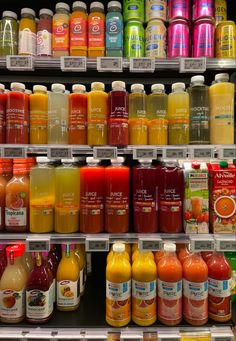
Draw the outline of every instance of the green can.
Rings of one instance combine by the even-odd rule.
[[[144,23],[145,18],[144,5],[144,0],[123,0],[123,12],[124,22],[127,22],[128,20],[137,19]]]
[[[124,56],[127,58],[135,58],[144,57],[145,53],[145,47],[144,28],[142,22],[138,20],[130,20],[126,23],[124,33]]]

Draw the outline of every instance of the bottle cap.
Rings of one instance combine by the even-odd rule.
[[[152,163],[152,159],[138,159],[138,162],[141,163],[146,163],[148,164]]]
[[[8,258],[13,252],[14,257],[20,257],[24,254],[25,250],[25,246],[22,244],[18,244],[16,245],[8,246],[6,249],[6,253]]]
[[[63,2],[58,2],[60,3],[57,3],[55,8],[56,10],[60,9],[64,9],[68,11],[69,13],[70,9],[69,5]]]
[[[205,77],[201,75],[199,75],[191,77],[191,83],[204,83],[205,79]]]
[[[227,73],[218,73],[220,74],[216,74],[215,77],[215,81],[224,81],[228,82],[229,80],[229,74]]]
[[[201,165],[199,162],[192,162],[191,165],[192,169],[200,169]]]
[[[86,92],[86,87],[84,85],[80,84],[74,84],[72,87],[72,91],[75,92]]]
[[[4,17],[10,17],[15,19],[16,21],[17,19],[17,14],[15,12],[9,11],[3,11],[2,15],[2,19]]]
[[[0,83],[0,89],[1,91],[5,91],[5,85]]]
[[[32,91],[28,89],[25,89],[25,93],[28,95],[31,95],[32,93]]]
[[[42,85],[34,85],[33,88],[33,92],[37,91],[44,92],[46,93],[47,91],[47,87]]]
[[[95,82],[91,83],[91,89],[94,90],[100,90],[104,91],[105,90],[105,86],[104,83],[100,82]]]
[[[37,157],[36,160],[37,163],[48,163],[52,161],[48,158],[46,157]]]
[[[72,10],[73,9],[80,7],[86,10],[87,12],[87,6],[84,2],[80,1],[75,1],[72,6]]]
[[[125,89],[126,87],[126,86],[125,82],[121,81],[113,81],[112,84],[112,90],[119,89]]]
[[[86,163],[91,163],[89,164],[93,163],[94,164],[98,164],[100,161],[99,160],[92,157],[87,157],[86,159]]]
[[[164,246],[164,251],[167,252],[176,252],[176,245],[173,243],[165,243]]]
[[[120,243],[116,242],[118,243],[114,243],[112,247],[113,252],[120,253],[125,252],[125,244],[118,242]]]
[[[64,93],[65,89],[65,85],[59,83],[55,83],[51,85],[51,90],[56,92],[59,91],[63,91]]]
[[[223,160],[219,162],[219,167],[221,168],[225,168],[223,169],[228,168],[228,162],[227,161],[223,161]]]
[[[25,91],[25,85],[22,83],[14,82],[10,84],[10,89],[13,90],[13,89],[16,90],[21,90]]]
[[[103,10],[104,12],[104,5],[100,2],[92,2],[90,5],[90,11],[95,8],[99,8]]]
[[[121,2],[115,1],[110,1],[108,4],[108,8],[107,6],[108,9],[112,7],[116,7],[122,9],[122,7],[120,3]]]
[[[131,86],[131,92],[140,91],[144,91],[144,85],[142,84],[134,84],[132,85]]]
[[[179,83],[173,83],[172,86],[172,91],[177,89],[184,90],[185,90],[185,83],[177,82]]]
[[[21,11],[21,15],[26,14],[33,15],[31,16],[35,17],[35,11],[33,9],[29,8],[22,8]]]
[[[118,158],[111,159],[111,163],[114,164],[124,163],[125,160],[124,157],[116,157]]]
[[[39,11],[39,16],[47,14],[45,15],[48,15],[52,17],[53,15],[53,13],[54,12],[49,9],[44,8]]]
[[[153,92],[154,91],[165,91],[165,87],[164,84],[153,84],[151,87],[151,91]]]

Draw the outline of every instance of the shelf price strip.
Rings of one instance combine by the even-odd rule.
[[[117,158],[117,147],[94,147],[93,152],[93,157],[97,159],[106,160],[106,159],[111,160],[109,159]]]
[[[229,159],[231,159],[236,158],[236,148],[221,148],[220,151],[220,158]]]
[[[172,333],[162,332],[158,332],[158,341],[180,341],[180,336],[178,332],[177,331]]]
[[[26,248],[27,252],[49,252],[50,250],[50,237],[44,236],[28,236],[26,240]]]
[[[104,237],[105,238],[99,237],[87,237],[85,242],[85,246],[86,252],[105,252],[109,251],[109,239]]]
[[[123,341],[134,340],[138,341],[139,340],[143,340],[143,332],[141,331],[135,330],[135,329],[133,330],[121,331],[121,335],[120,340]]]
[[[34,58],[31,56],[26,56],[8,55],[6,58],[6,66],[8,70],[13,71],[34,71]]]
[[[97,70],[100,72],[122,72],[123,70],[123,58],[121,57],[98,57],[97,60]]]
[[[230,251],[234,252],[236,249],[236,235],[235,235],[231,237],[233,238],[228,237],[224,238],[223,236],[221,240],[221,237],[215,237],[216,249],[216,251],[220,251],[223,252],[227,251],[232,252]]]
[[[74,57],[64,56],[60,58],[60,62],[61,70],[64,72],[86,72],[87,70],[87,61],[86,57]]]
[[[150,159],[155,160],[157,157],[157,149],[151,148],[137,148],[133,149],[133,158],[134,160],[143,159]]]
[[[180,60],[179,69],[180,73],[202,73],[206,71],[206,58],[204,57],[200,58],[180,58]]]
[[[27,152],[26,148],[20,147],[3,147],[1,151],[1,153],[2,157],[7,158],[26,158],[27,156]]]
[[[191,148],[190,156],[194,159],[204,159],[204,158],[208,159],[213,158],[213,149],[211,148],[199,148],[195,149],[196,148],[192,149]]]
[[[71,148],[65,147],[52,147],[48,149],[47,154],[49,159],[55,159],[68,158],[72,158],[72,152]]]
[[[175,158],[173,159],[178,158],[182,159],[186,158],[187,152],[188,151],[184,148],[166,148],[163,152],[163,157],[168,159],[169,157],[170,159]]]
[[[162,249],[163,245],[163,243],[161,239],[154,238],[150,238],[140,237],[138,243],[139,245],[139,249],[145,251],[158,251]]]
[[[192,236],[190,238],[190,245],[191,251],[195,252],[206,251],[214,251],[215,249],[215,241],[213,237],[209,235],[206,235],[206,237]]]
[[[148,72],[153,73],[155,70],[155,59],[146,57],[142,57],[144,58],[131,58],[130,61],[130,72],[141,72],[145,73]]]

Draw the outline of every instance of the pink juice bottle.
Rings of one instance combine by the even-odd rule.
[[[5,246],[4,244],[0,244],[0,280],[1,278],[3,273],[7,265],[7,260],[5,250]]]
[[[182,18],[188,20],[190,20],[190,0],[169,0],[168,3],[168,9],[169,17],[169,21],[174,19],[177,18]]]
[[[193,32],[193,57],[209,57],[213,58],[214,56],[214,52],[215,32],[215,28],[213,20],[210,18],[201,18],[194,23]]]
[[[170,21],[170,22],[167,33],[168,35],[168,56],[169,58],[182,57],[189,57],[189,23],[184,19],[174,19]]]

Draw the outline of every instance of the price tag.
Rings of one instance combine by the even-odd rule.
[[[46,252],[50,251],[50,237],[44,236],[38,235],[40,236],[31,236],[27,237],[26,242],[26,248],[27,252]]]
[[[31,56],[24,56],[8,55],[6,58],[6,66],[8,70],[13,71],[33,71],[34,69],[34,58]]]
[[[208,159],[213,158],[213,149],[211,148],[199,148],[191,150],[190,154],[193,159],[204,159],[204,158]]]
[[[161,239],[156,239],[154,238],[150,239],[146,238],[139,238],[138,245],[139,243],[139,249],[145,251],[158,251],[162,249],[163,245],[163,243]]]
[[[134,330],[136,329],[133,330],[121,331],[121,336],[120,340],[122,341],[133,340],[139,341],[137,340],[143,340],[143,332],[138,330]]]
[[[123,58],[121,57],[98,57],[97,60],[97,70],[100,72],[122,72],[123,70]]]
[[[20,147],[4,147],[3,146],[2,151],[3,158],[26,158],[27,156],[27,152],[26,148]]]
[[[157,341],[158,339],[157,332],[144,332],[144,334],[143,332],[144,340],[150,340],[155,341],[153,340]]]
[[[72,57],[64,56],[60,58],[61,70],[64,72],[76,72],[74,71],[81,72],[86,72],[87,70],[87,61],[86,57]]]
[[[158,341],[180,341],[180,336],[178,332],[174,333],[169,333],[162,331],[164,332],[159,332],[158,335]]]
[[[204,57],[200,58],[180,58],[180,73],[202,73],[206,71],[206,58]]]
[[[107,340],[107,332],[104,330],[96,330],[92,331],[94,330],[90,330],[85,332],[85,340],[95,340],[99,339],[100,340],[105,340],[103,341]]]
[[[168,149],[164,150],[164,158],[169,158],[180,159],[178,158],[182,159],[186,158],[186,153],[187,155],[186,149],[176,148],[166,148]]]
[[[154,148],[137,148],[133,149],[133,159],[137,160],[140,159],[150,159],[154,160],[157,159],[157,150]]]
[[[212,236],[208,235],[206,235],[206,237],[191,236],[190,239],[190,243],[191,251],[195,252],[204,251],[214,251],[215,249],[215,242]]]
[[[107,238],[103,238],[99,237],[95,238],[88,238],[90,237],[86,238],[85,246],[86,252],[100,252],[109,251],[109,239]]]
[[[153,73],[155,70],[155,59],[153,58],[144,57],[142,58],[131,58],[130,61],[130,72],[149,72]]]
[[[70,328],[66,328],[66,330],[57,329],[57,332],[53,333],[55,332],[52,333],[55,338],[55,340],[79,340],[83,339],[84,341],[84,336],[79,329],[74,328],[68,329]],[[40,337],[39,338],[40,340]]]
[[[236,251],[236,237],[234,234],[231,238],[229,237],[215,237],[216,245],[216,251],[220,251],[223,252],[227,251],[232,252]]]
[[[51,147],[50,149],[49,147],[47,154],[49,159],[55,159],[68,158],[66,159],[72,158],[72,149],[68,148],[60,147]]]
[[[97,159],[106,160],[106,159],[111,160],[109,159],[117,158],[117,147],[94,147],[93,152],[93,157]]]
[[[222,148],[220,151],[220,157],[226,159],[232,159],[236,158],[236,148]]]
[[[212,332],[211,335],[211,340],[214,341],[234,341],[234,336],[232,332],[228,332],[226,331],[225,333],[223,332],[216,333]]]

